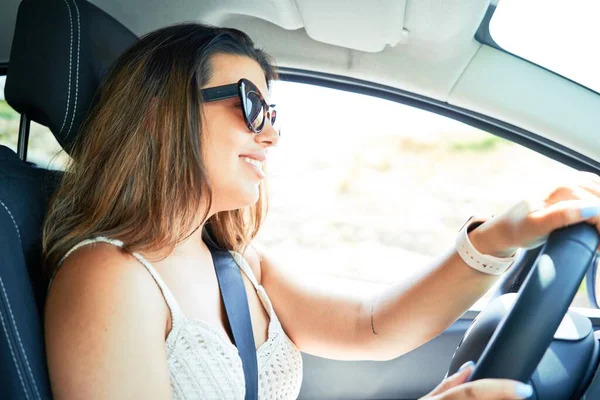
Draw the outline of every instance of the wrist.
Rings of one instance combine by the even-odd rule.
[[[515,259],[514,250],[507,254],[510,250],[497,245],[499,241],[494,239],[493,233],[495,229],[490,229],[490,223],[484,219],[471,217],[460,230],[456,238],[455,248],[458,255],[468,266],[478,271],[492,275],[501,275],[511,266]]]
[[[490,226],[485,219],[471,217],[460,230],[456,238],[456,252],[461,259],[470,267],[480,272],[492,275],[500,275],[506,271],[512,264],[515,259],[515,254],[506,255],[507,250],[493,245],[498,242],[494,240],[489,240],[493,237],[488,233],[486,236],[486,228]]]
[[[496,257],[503,258],[514,256],[518,249],[515,247],[507,247],[499,245],[501,242],[488,223],[486,222],[476,222],[472,224],[470,229],[467,234],[474,248],[478,250],[480,253]]]

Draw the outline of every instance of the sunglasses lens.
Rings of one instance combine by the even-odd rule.
[[[261,130],[264,124],[264,117],[261,99],[255,92],[250,91],[246,94],[246,98],[245,111],[247,120],[252,127],[255,132],[257,132]]]

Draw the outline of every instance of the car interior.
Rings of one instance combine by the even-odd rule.
[[[600,172],[600,143],[597,139],[597,128],[600,124],[600,93],[501,48],[489,34],[489,22],[502,0],[435,1],[431,0],[387,0],[378,2],[293,0],[225,0],[169,2],[165,0],[5,0],[0,6],[0,75],[6,75],[5,99],[20,115],[18,151],[0,145],[0,364],[0,397],[8,399],[52,399],[45,359],[42,318],[47,284],[41,273],[41,228],[48,202],[63,172],[42,168],[26,159],[30,121],[47,126],[67,154],[94,100],[95,91],[111,63],[144,33],[173,23],[195,21],[241,29],[275,58],[282,79],[361,93],[432,111],[497,135],[580,170]],[[552,235],[544,247],[525,252],[499,285],[491,303],[482,311],[469,311],[434,340],[405,355],[389,361],[338,361],[303,353],[304,377],[300,399],[416,399],[430,391],[446,376],[469,359],[479,360],[474,378],[507,377],[529,381],[535,389],[534,399],[600,399],[600,379],[598,375],[600,312],[594,309],[568,310],[572,300],[585,275],[589,284],[594,280],[598,236],[590,226],[578,226]],[[543,284],[550,270],[553,284]]]

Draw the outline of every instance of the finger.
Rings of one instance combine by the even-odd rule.
[[[588,184],[581,183],[583,184],[576,186],[564,186],[556,190],[556,191],[546,202],[546,206],[563,201],[576,200],[583,200],[591,204],[595,202],[600,204],[600,185],[598,188],[594,188]],[[594,217],[593,222],[596,223],[600,222],[600,217]]]
[[[506,400],[525,399],[530,397],[533,393],[532,387],[517,381],[504,379],[482,379],[455,387],[435,398],[435,400],[463,400],[467,399],[488,400]]]
[[[600,196],[600,177],[596,174],[584,171],[576,171],[560,181],[562,181],[559,185],[558,182],[554,182],[551,187],[549,186],[547,191],[549,194],[545,200],[547,201],[559,194],[570,191],[570,189],[579,186],[584,187],[592,192],[596,196]]]
[[[566,200],[555,203],[541,210],[534,211],[530,215],[531,220],[535,226],[534,229],[540,232],[550,232],[557,229],[586,221],[596,225],[600,216],[600,200]]]
[[[568,200],[574,200],[578,199],[583,200],[588,200],[592,201],[599,198],[600,190],[597,196],[593,191],[587,190],[586,187],[593,190],[593,186],[588,183],[581,182],[580,184],[574,184],[562,185],[554,189],[551,193],[545,200],[546,205],[553,204],[561,201]]]
[[[474,362],[470,361],[462,365],[456,373],[445,379],[432,391],[425,397],[435,396],[448,390],[465,382],[471,374],[474,368]]]
[[[579,186],[571,186],[565,185],[556,190],[547,198],[545,203],[546,205],[556,203],[563,200],[570,199],[580,199],[592,202],[600,198],[600,177],[594,174],[585,172],[586,179],[582,179],[579,184]],[[586,222],[587,222],[595,226],[597,231],[600,233],[600,214],[587,219]],[[545,207],[539,207],[540,210]]]
[[[574,199],[591,200],[596,199],[600,199],[600,177],[595,174],[587,172],[580,172],[576,179],[567,184],[562,185],[554,189],[546,199],[546,203],[553,203],[561,200]]]

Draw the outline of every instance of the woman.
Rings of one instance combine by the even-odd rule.
[[[498,276],[475,269],[452,247],[412,286],[398,285],[369,300],[317,292],[284,270],[252,243],[264,216],[264,168],[269,148],[279,143],[275,108],[269,105],[269,82],[277,78],[268,57],[241,31],[185,23],[149,33],[121,56],[100,88],[98,98],[73,151],[74,160],[52,202],[44,227],[44,248],[47,271],[52,276],[45,313],[45,336],[52,389],[56,399],[189,398],[243,398],[245,389],[241,361],[232,342],[209,249],[202,239],[208,225],[219,245],[231,250],[243,273],[257,350],[260,398],[296,398],[303,378],[300,350],[327,358],[381,360],[394,358],[417,347],[441,333],[493,285]],[[585,220],[598,226],[600,179],[593,174],[581,174],[572,186],[559,186],[538,203],[522,202],[504,214],[491,219],[468,233],[468,244],[484,254],[510,261],[517,248],[537,245],[554,229]],[[531,387],[510,380],[482,380],[464,384],[474,367],[470,363],[427,396],[431,399],[513,399],[529,397]]]

